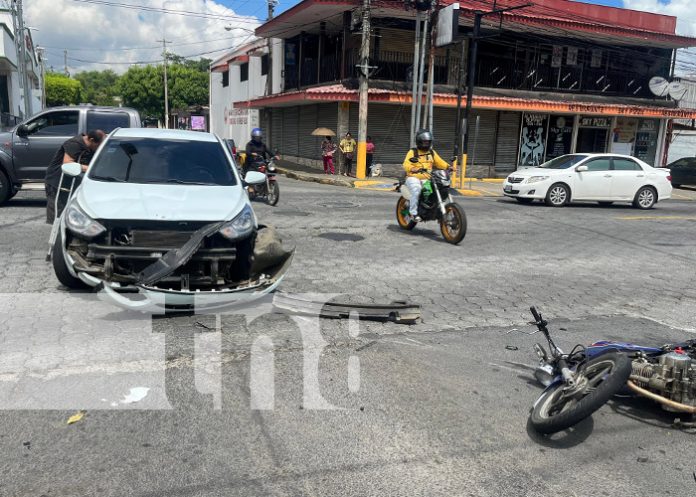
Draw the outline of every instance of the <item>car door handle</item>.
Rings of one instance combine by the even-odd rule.
[[[646,175],[641,174],[636,176],[640,178],[641,178],[645,176]]]
[[[609,174],[605,174],[604,176],[605,178],[609,178],[613,176]]]

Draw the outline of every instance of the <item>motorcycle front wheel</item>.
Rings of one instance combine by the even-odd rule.
[[[533,427],[537,432],[545,434],[555,433],[571,427],[590,416],[624,387],[631,373],[631,361],[625,354],[607,353],[588,361],[575,376],[576,385],[570,388],[564,381],[546,390],[537,401],[530,415],[530,421]]]
[[[463,209],[457,203],[450,203],[445,206],[445,213],[440,222],[441,232],[446,241],[453,244],[458,244],[465,237],[467,228],[467,220]]]
[[[269,182],[269,186],[266,198],[268,205],[274,206],[278,203],[279,199],[279,187],[276,181],[271,181],[273,182]]]
[[[409,209],[409,202],[405,197],[400,197],[397,203],[396,208],[396,213],[397,221],[399,225],[402,229],[408,230],[412,230],[417,223],[415,222],[410,214]]]

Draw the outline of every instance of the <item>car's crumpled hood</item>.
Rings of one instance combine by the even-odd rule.
[[[93,219],[132,219],[154,221],[220,221],[232,219],[242,210],[248,199],[241,186],[178,185],[136,184],[95,181],[85,178],[77,193],[77,199],[82,209]]]

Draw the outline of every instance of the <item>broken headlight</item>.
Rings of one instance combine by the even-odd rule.
[[[253,211],[249,205],[246,205],[239,215],[222,227],[219,231],[220,234],[226,238],[233,241],[245,238],[251,234],[256,227],[256,220]]]
[[[106,231],[106,228],[90,217],[80,208],[78,203],[74,201],[70,203],[65,214],[65,222],[68,229],[79,236],[87,238],[93,238]]]

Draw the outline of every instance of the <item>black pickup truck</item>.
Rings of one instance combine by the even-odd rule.
[[[43,184],[46,170],[55,153],[67,139],[91,129],[101,129],[107,133],[118,127],[141,127],[141,120],[138,112],[134,109],[114,107],[100,107],[88,105],[48,108],[33,116],[10,131],[0,133],[0,205],[14,196],[26,184]]]

